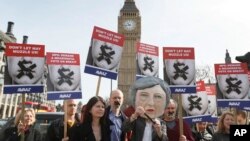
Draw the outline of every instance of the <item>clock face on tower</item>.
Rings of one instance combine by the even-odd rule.
[[[136,26],[136,22],[134,20],[128,19],[130,20],[126,20],[123,22],[123,26],[125,30],[130,31],[134,30]]]

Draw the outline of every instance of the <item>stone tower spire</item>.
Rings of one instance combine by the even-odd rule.
[[[118,17],[118,33],[123,34],[125,37],[123,49],[122,56],[119,69],[118,78],[118,87],[124,94],[124,106],[125,106],[129,103],[128,99],[128,95],[130,86],[134,83],[136,76],[136,42],[140,42],[141,34],[141,18],[140,13],[138,9],[135,4],[134,0],[125,0],[124,3],[123,7],[121,8],[120,13]]]
[[[125,2],[121,10],[119,11],[122,12],[139,12],[139,11],[135,4],[134,0],[125,0]]]

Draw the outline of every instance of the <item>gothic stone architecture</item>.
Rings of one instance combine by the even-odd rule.
[[[141,19],[139,11],[136,6],[134,0],[125,0],[125,2],[121,10],[120,9],[120,14],[118,17],[118,33],[123,34],[125,37],[124,47],[121,60],[120,65],[118,76],[118,88],[122,90],[124,94],[125,98],[124,105],[128,104],[128,95],[129,87],[134,83],[136,76],[136,42],[140,42],[141,34]]]

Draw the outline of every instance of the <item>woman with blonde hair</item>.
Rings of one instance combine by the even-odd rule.
[[[235,123],[234,118],[234,117],[233,113],[229,112],[224,112],[221,116],[218,122],[217,130],[214,134],[212,140],[213,141],[230,141],[230,125],[231,125]]]
[[[14,123],[14,127],[10,127],[5,130],[5,140],[8,141],[20,141],[21,139],[21,134],[24,134],[24,141],[41,141],[41,136],[40,132],[36,129],[34,128],[35,118],[35,113],[34,109],[30,108],[24,110],[24,114],[22,115],[21,111],[19,111],[15,118]]]

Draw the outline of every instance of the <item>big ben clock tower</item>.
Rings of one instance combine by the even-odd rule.
[[[136,6],[134,0],[125,0],[125,2],[121,10],[120,9],[120,14],[118,17],[118,33],[123,34],[125,37],[124,47],[120,64],[118,76],[118,88],[122,90],[124,94],[124,105],[129,103],[128,102],[128,94],[130,86],[134,83],[136,76],[136,42],[140,42],[141,32],[141,19],[139,11]]]

